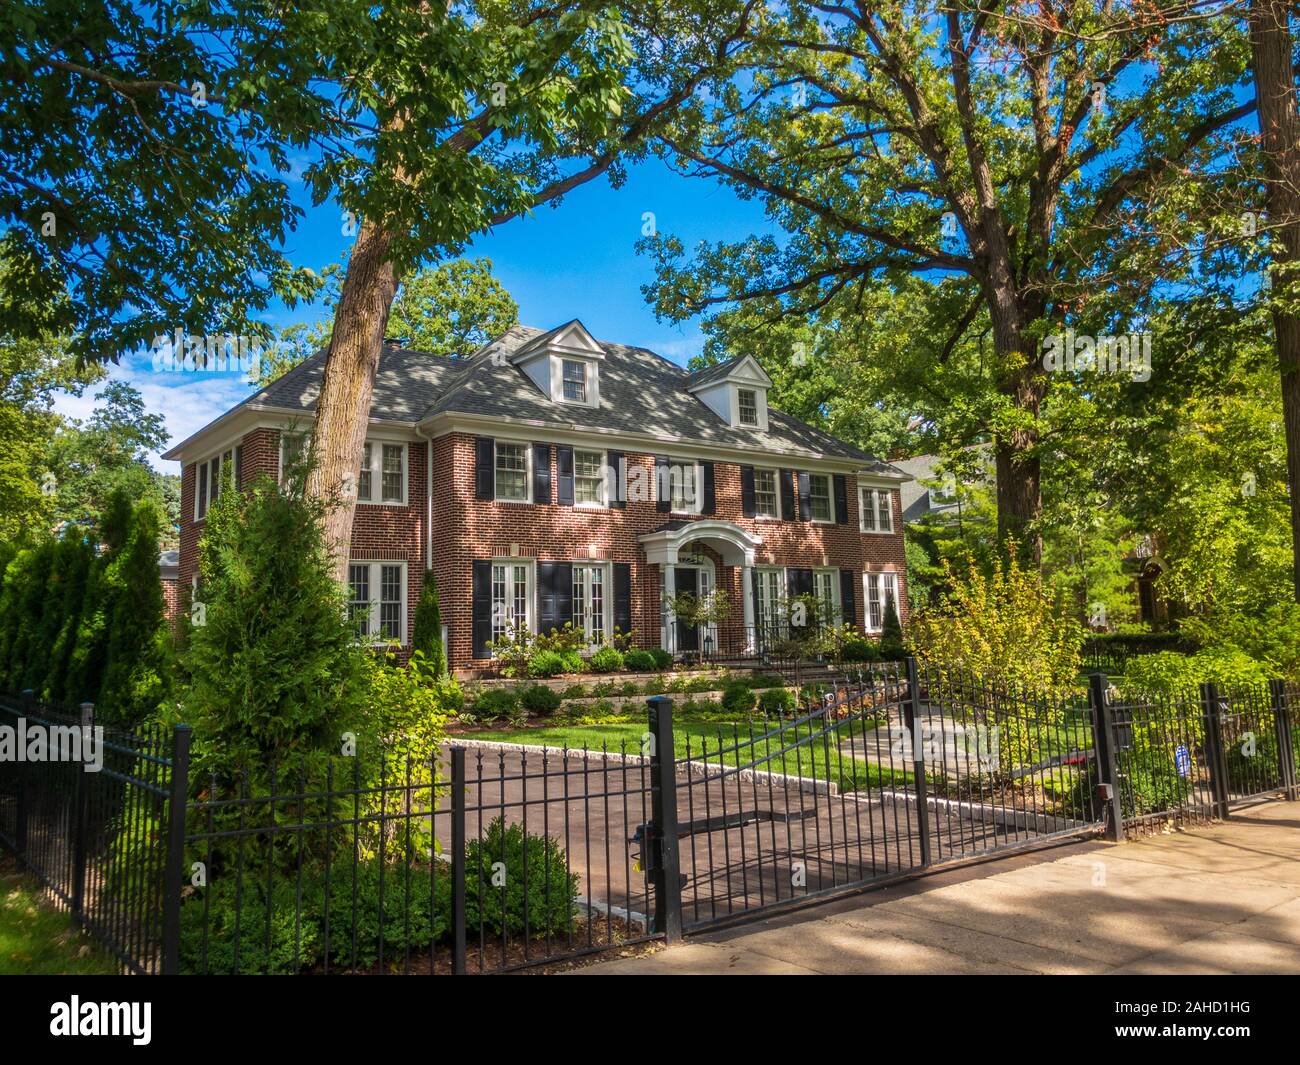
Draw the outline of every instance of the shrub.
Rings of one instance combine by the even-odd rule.
[[[827,694],[831,691],[826,685],[819,682],[811,682],[803,685],[799,690],[798,703],[811,709],[821,707]]]
[[[1132,657],[1120,686],[1127,692],[1144,692],[1168,696],[1192,697],[1197,695],[1200,683],[1213,682],[1226,689],[1263,684],[1269,679],[1267,667],[1242,652],[1231,649],[1213,649],[1189,655],[1166,651]]]
[[[841,657],[844,662],[874,662],[882,659],[882,651],[880,646],[874,642],[862,636],[854,636],[845,640],[841,646]]]
[[[426,570],[422,582],[421,593],[414,616],[411,641],[412,650],[421,652],[429,671],[437,678],[447,673],[447,661],[442,636],[442,625],[438,591],[433,570]]]
[[[533,652],[527,662],[526,671],[529,677],[546,678],[555,676],[566,671],[564,657],[561,653],[551,650],[542,650]]]
[[[649,653],[654,658],[655,668],[661,670],[665,670],[671,668],[673,664],[673,657],[671,653],[661,648],[652,648]]]
[[[515,689],[500,687],[492,687],[481,691],[473,703],[472,712],[475,719],[484,724],[489,724],[517,713],[520,707],[519,695]]]
[[[627,669],[634,671],[642,672],[654,670],[657,664],[653,654],[644,650],[631,650],[624,655],[624,664]]]
[[[490,935],[519,935],[525,932],[525,912],[529,936],[566,934],[573,929],[577,915],[578,876],[568,872],[565,852],[554,838],[526,833],[519,823],[506,827],[499,817],[489,824],[481,839],[471,840],[466,849],[466,921]],[[504,863],[503,876],[498,875],[499,863]]]
[[[563,699],[580,699],[585,698],[590,694],[587,686],[581,683],[577,683],[568,686],[563,690],[562,695]]]
[[[213,877],[208,887],[181,906],[180,962],[183,973],[240,974],[288,974],[313,965],[320,954],[318,921],[298,919],[296,881],[280,877],[271,882],[269,896],[266,878],[246,872],[241,879],[233,872]],[[340,935],[337,924],[330,929],[332,938]]]
[[[747,679],[747,682],[751,688],[758,690],[785,686],[785,680],[780,674],[755,674]]]
[[[659,695],[663,694],[667,688],[662,678],[655,677],[648,680],[642,685],[642,693],[648,696]]]
[[[743,681],[737,680],[729,682],[723,690],[721,705],[727,712],[735,714],[746,714],[752,710],[756,704],[757,698],[749,684]]]
[[[537,684],[525,688],[520,692],[519,700],[522,707],[530,713],[542,716],[553,714],[559,707],[562,700],[560,694],[548,686]]]
[[[1246,736],[1237,736],[1226,743],[1225,757],[1230,789],[1236,791],[1258,790],[1281,781],[1280,764],[1275,720],[1270,716],[1262,722],[1263,730],[1254,734],[1253,748],[1246,742]],[[1300,750],[1300,724],[1292,727],[1292,750]]]
[[[594,653],[589,660],[590,667],[596,673],[608,673],[620,670],[624,664],[624,657],[622,653],[612,647],[603,647]]]
[[[759,697],[759,706],[765,713],[778,714],[783,714],[795,711],[797,704],[795,694],[786,687],[775,687],[764,690]]]
[[[1177,744],[1170,742],[1161,723],[1134,726],[1131,746],[1117,752],[1117,765],[1121,776],[1127,780],[1127,787],[1121,788],[1121,803],[1126,817],[1171,810],[1184,802],[1191,793],[1194,765],[1187,777],[1180,776],[1177,769]]]
[[[579,653],[575,649],[561,653],[561,658],[563,666],[562,672],[566,674],[575,674],[582,673],[585,668],[584,661]]]

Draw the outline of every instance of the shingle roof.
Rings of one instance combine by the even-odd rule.
[[[689,387],[699,387],[725,378],[730,372],[745,356],[741,355],[703,368],[688,376],[687,383]]]
[[[554,332],[516,326],[466,357],[439,357],[388,344],[381,353],[370,416],[382,420],[419,422],[439,414],[460,413],[512,420],[531,420],[569,426],[575,422],[592,429],[656,435],[688,442],[773,451],[803,451],[853,460],[886,474],[899,474],[895,468],[846,443],[777,410],[770,410],[768,430],[730,427],[686,389],[705,373],[724,373],[735,360],[693,375],[648,349],[600,341],[606,356],[600,371],[600,406],[575,412],[557,407],[508,356]],[[315,409],[324,364],[322,351],[244,402],[307,413]]]

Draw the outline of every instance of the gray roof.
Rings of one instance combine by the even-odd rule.
[[[703,368],[689,375],[687,381],[688,387],[698,387],[722,380],[728,375],[731,371],[745,356],[741,355]]]
[[[735,359],[694,375],[650,350],[600,341],[605,357],[600,370],[600,406],[577,413],[561,409],[538,389],[524,371],[510,363],[509,356],[555,332],[516,326],[466,357],[438,357],[388,343],[381,352],[370,416],[382,420],[418,422],[448,412],[512,420],[531,420],[567,425],[577,421],[592,429],[667,436],[688,442],[773,451],[801,450],[856,461],[882,473],[896,475],[901,471],[852,446],[775,409],[770,410],[768,431],[729,426],[686,389],[705,373],[725,373]],[[314,411],[325,358],[320,352],[244,402],[291,410]]]

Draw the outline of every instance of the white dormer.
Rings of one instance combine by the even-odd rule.
[[[577,319],[534,338],[511,355],[510,361],[526,373],[536,386],[554,402],[579,407],[599,407],[599,368],[605,352]]]
[[[768,427],[767,391],[772,385],[772,381],[753,356],[745,355],[697,372],[688,379],[687,389],[729,425],[736,428],[766,431]]]

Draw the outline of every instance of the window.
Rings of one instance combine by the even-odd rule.
[[[896,575],[892,573],[864,573],[867,632],[881,632],[883,625],[887,603],[892,601],[897,612],[897,592]]]
[[[768,640],[779,639],[782,635],[783,623],[782,608],[784,573],[780,568],[761,568],[756,570],[758,599],[756,614],[761,636]]]
[[[697,465],[692,463],[671,465],[669,477],[670,481],[670,508],[672,512],[687,513],[695,513],[699,508],[700,501],[698,488],[699,478]]]
[[[575,501],[576,505],[601,506],[605,505],[604,494],[604,476],[605,452],[574,450]]]
[[[404,563],[384,562],[352,562],[348,568],[348,617],[361,639],[372,638],[404,644],[405,590],[406,568]]]
[[[756,392],[752,389],[738,389],[738,400],[739,421],[741,425],[752,426],[758,426],[758,414]]]
[[[860,531],[866,532],[892,533],[892,491],[888,489],[877,489],[864,487],[859,489]]]
[[[808,474],[809,486],[809,502],[810,516],[813,521],[826,522],[833,521],[829,474]]]
[[[235,448],[230,448],[196,466],[195,520],[203,520],[211,504],[216,502],[224,488],[234,484],[238,476],[238,466]]]
[[[530,609],[531,595],[531,567],[525,563],[501,562],[492,565],[492,608],[491,612],[492,640],[496,642],[519,627],[527,629],[531,627]]]
[[[497,500],[528,502],[529,498],[529,447],[524,444],[505,443],[498,441],[495,445],[495,496]]]
[[[761,517],[780,518],[777,474],[776,470],[754,469],[754,507],[755,515]]]
[[[606,633],[606,568],[604,564],[574,564],[572,570],[573,624],[582,629],[590,645],[598,647]]]
[[[842,616],[839,576],[839,569],[818,569],[813,572],[813,591],[822,612],[822,620],[831,626],[840,624]]]
[[[372,503],[391,503],[402,504],[406,497],[406,446],[399,443],[384,443],[368,441],[363,446],[362,461],[357,480],[357,498],[359,502]],[[379,495],[374,494],[376,481],[379,485]]]
[[[565,402],[569,402],[586,404],[588,400],[587,379],[587,366],[583,361],[567,360],[562,360],[562,394]]]

